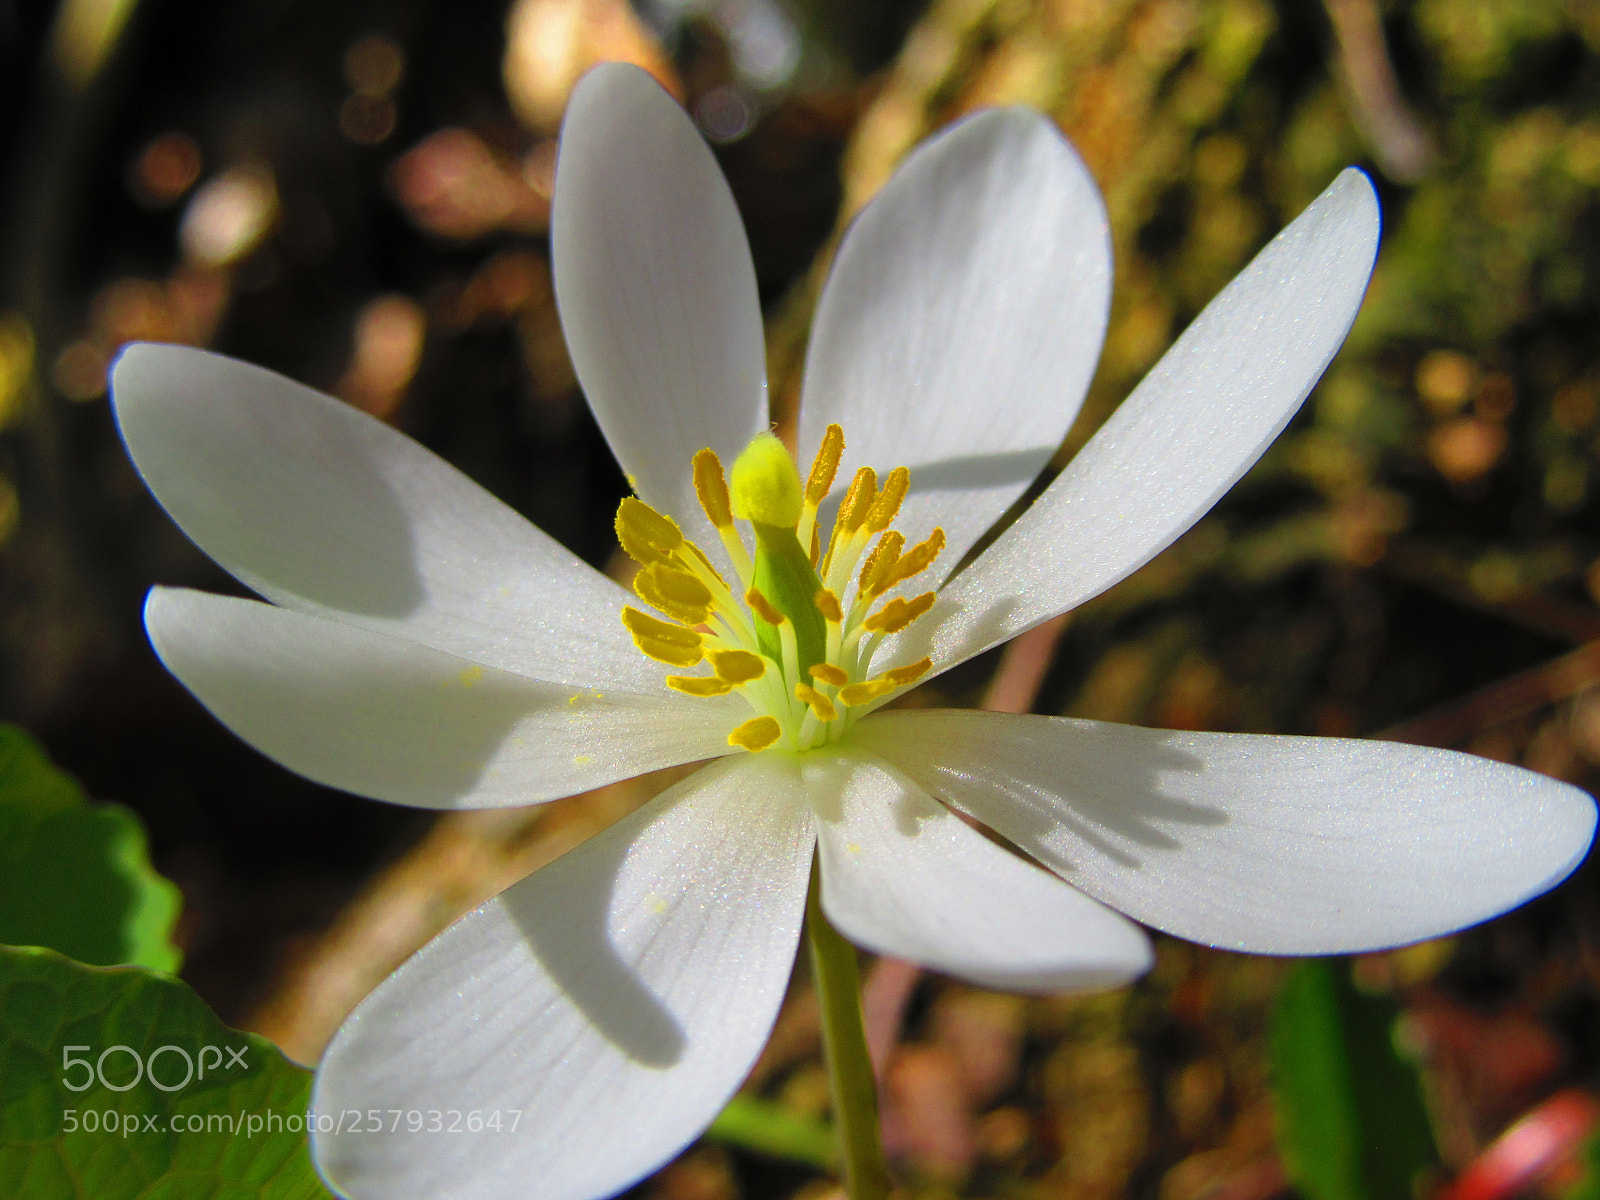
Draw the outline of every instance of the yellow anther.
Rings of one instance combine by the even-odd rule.
[[[711,651],[707,656],[718,678],[727,682],[730,686],[746,683],[762,678],[766,670],[766,662],[761,656],[745,651],[736,649],[732,650]]]
[[[747,720],[735,728],[728,736],[728,744],[754,752],[765,749],[777,741],[782,732],[779,722],[769,714]]]
[[[872,532],[881,532],[887,529],[898,513],[908,490],[910,477],[909,470],[902,466],[894,469],[886,479],[865,520],[866,527]]]
[[[892,570],[899,559],[905,538],[897,531],[889,530],[883,532],[867,559],[860,574],[858,584],[859,590],[863,595],[876,596],[882,589],[877,586],[879,580]]]
[[[828,722],[836,719],[838,715],[836,707],[828,698],[810,686],[803,683],[797,683],[794,690],[796,698],[807,704],[811,711],[819,721]]]
[[[758,589],[751,587],[746,594],[746,602],[757,617],[773,626],[779,626],[787,619]]]
[[[634,497],[626,497],[619,506],[615,521],[615,527],[619,542],[626,553],[640,563],[670,563],[674,554],[684,543],[683,535],[674,521]]]
[[[702,637],[693,630],[657,619],[627,605],[622,612],[622,619],[638,648],[649,657],[673,666],[690,667],[699,663],[703,657]]]
[[[908,600],[897,598],[893,599],[876,612],[869,615],[862,623],[862,628],[870,632],[880,631],[891,634],[899,632],[930,609],[935,599],[935,593],[929,592]]]
[[[879,575],[874,594],[881,594],[927,569],[942,551],[945,544],[945,535],[942,528],[935,528],[927,539],[913,547],[898,559],[893,567]]]
[[[868,681],[853,683],[841,689],[837,697],[840,703],[847,707],[854,707],[864,704],[888,694],[894,690],[896,685],[883,678]]]
[[[840,532],[853,532],[863,524],[876,499],[876,475],[871,467],[862,467],[857,472],[842,502],[836,519],[835,536]]]
[[[799,520],[803,504],[803,491],[793,459],[780,441],[770,433],[761,433],[754,438],[733,464],[729,490],[732,515],[756,523],[793,529]]]
[[[813,602],[815,606],[827,622],[836,624],[842,621],[843,615],[838,598],[828,588],[823,588],[816,593]]]
[[[652,564],[643,568],[634,576],[633,587],[640,598],[657,609],[690,625],[700,624],[708,620],[712,597],[710,590],[691,573],[659,564]]]
[[[931,657],[925,657],[917,662],[885,671],[879,678],[887,681],[897,687],[904,686],[914,682],[928,672],[932,666]]]
[[[690,696],[705,698],[726,694],[731,691],[734,685],[715,676],[697,677],[668,675],[666,679],[668,686]]]
[[[842,428],[836,424],[830,424],[827,428],[812,466],[805,488],[805,500],[812,505],[820,505],[827,495],[833,484],[844,447]]]
[[[838,666],[826,663],[819,663],[810,667],[809,672],[812,678],[820,682],[837,688],[846,685],[849,679],[848,674]]]
[[[855,707],[884,696],[897,689],[911,684],[928,672],[932,665],[931,657],[926,657],[916,662],[902,667],[891,669],[872,679],[843,687],[838,694],[838,701],[846,707]]]
[[[713,526],[721,530],[732,526],[732,518],[728,488],[720,460],[713,450],[706,448],[698,452],[693,459],[693,478],[696,491],[702,507]]]

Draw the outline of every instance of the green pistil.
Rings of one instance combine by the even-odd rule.
[[[789,682],[809,682],[808,669],[826,658],[826,624],[815,603],[815,597],[822,587],[820,577],[798,540],[794,528],[753,522],[756,538],[753,584],[766,599],[792,623],[796,637],[801,679]],[[755,616],[756,634],[761,650],[775,662],[782,663],[781,642],[777,629]]]

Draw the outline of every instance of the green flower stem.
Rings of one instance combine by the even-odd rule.
[[[825,1062],[828,1070],[835,1123],[840,1140],[846,1193],[851,1200],[886,1200],[892,1187],[879,1130],[876,1086],[863,1026],[857,952],[833,927],[821,909],[819,868],[814,861],[807,905],[808,942],[813,979],[819,997]]]

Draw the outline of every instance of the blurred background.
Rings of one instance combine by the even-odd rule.
[[[748,225],[765,311],[775,419],[792,419],[809,317],[836,235],[916,141],[974,107],[1024,102],[1054,116],[1090,164],[1110,210],[1118,267],[1109,335],[1090,398],[1055,466],[1068,459],[1218,288],[1349,162],[1370,171],[1384,203],[1384,249],[1356,331],[1299,417],[1253,472],[1185,538],[1120,586],[1008,651],[977,660],[913,694],[910,703],[997,706],[1178,728],[1380,736],[1469,750],[1595,788],[1600,765],[1600,3],[1583,0],[229,0],[0,0],[0,717],[22,724],[97,798],[128,804],[147,824],[155,866],[182,889],[182,974],[224,1018],[312,1062],[343,1015],[384,973],[463,911],[639,804],[671,778],[656,776],[532,810],[434,817],[332,793],[282,771],[227,734],[159,668],[138,624],[141,595],[154,582],[239,591],[164,518],[122,454],[105,397],[106,365],[131,338],[204,345],[272,367],[405,429],[598,567],[620,573],[610,523],[625,485],[582,402],[555,317],[546,236],[557,127],[572,84],[598,60],[634,60],[678,94],[715,148]],[[1138,987],[1100,997],[1024,999],[979,992],[886,960],[869,968],[867,1003],[894,1161],[916,1195],[1252,1200],[1318,1189],[1277,1150],[1274,1093],[1296,967],[1158,939],[1159,965]],[[1411,1194],[1469,1200],[1584,1187],[1571,1155],[1594,1126],[1600,1074],[1600,878],[1587,866],[1553,895],[1463,936],[1329,968],[1420,1075],[1429,1127]],[[696,1146],[639,1191],[672,1200],[821,1193],[824,1173],[725,1141]],[[748,1090],[800,1118],[826,1113],[816,1020],[802,976]],[[1519,1117],[1536,1149],[1496,1176],[1480,1157]]]

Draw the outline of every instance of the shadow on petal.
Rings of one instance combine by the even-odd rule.
[[[502,895],[506,910],[549,975],[594,1027],[624,1055],[645,1066],[664,1070],[678,1063],[686,1048],[686,1036],[679,1021],[618,954],[608,924],[614,883],[634,843],[600,836],[543,870],[558,868],[566,861],[560,908],[528,903],[534,893],[513,889]]]

